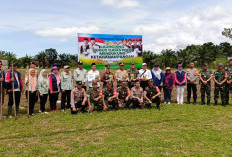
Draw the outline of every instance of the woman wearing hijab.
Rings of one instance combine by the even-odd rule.
[[[161,88],[163,87],[163,85],[165,78],[165,76],[161,69],[159,68],[159,64],[156,63],[154,66],[154,67],[151,71],[152,77],[154,84],[154,86],[160,87],[159,88],[161,92]]]
[[[29,115],[33,116],[34,114],[35,116],[34,111],[34,107],[36,102],[36,98],[38,95],[37,89],[38,85],[38,82],[36,74],[36,70],[34,69],[30,69],[29,72],[29,77],[25,78],[26,85],[28,86],[29,96]]]
[[[53,66],[51,72],[51,74],[49,76],[49,81],[50,93],[49,97],[50,96],[49,100],[50,102],[50,107],[52,112],[56,112],[56,108],[57,108],[56,104],[58,99],[59,91],[60,93],[60,88],[61,78],[59,72],[59,68],[57,66]]]
[[[47,73],[45,69],[44,69],[42,70],[41,70],[38,80],[38,89],[40,96],[40,110],[39,112],[47,114],[47,112],[45,112],[45,105],[47,101],[47,99],[49,92],[49,82]]]

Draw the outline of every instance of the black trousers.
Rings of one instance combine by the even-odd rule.
[[[141,86],[143,89],[144,91],[147,86],[148,88],[148,81],[141,81]]]
[[[82,102],[84,101],[79,101],[75,104],[75,109],[76,107],[77,111],[73,111],[73,108],[71,108],[71,114],[76,114],[78,111],[79,109],[81,112],[85,112],[85,108],[86,109],[88,105],[87,101],[83,107]]]
[[[68,108],[66,109],[70,108],[70,102],[71,94],[71,90],[65,90],[65,92],[62,92],[61,108],[62,109]],[[65,108],[65,103],[67,99],[67,105]]]
[[[59,93],[52,93],[54,94],[49,94],[50,107],[51,111],[54,110],[56,110],[57,106],[56,104],[57,102]]]
[[[8,92],[9,97],[8,106],[8,115],[12,115],[12,107],[14,103],[13,98],[13,92]],[[19,111],[19,107],[21,95],[21,91],[15,91],[15,101],[16,109],[16,113],[17,115]]]
[[[168,89],[164,87],[164,98],[165,102],[168,102],[166,103],[171,102],[171,99],[172,89]]]
[[[193,91],[193,98],[195,102],[197,98],[197,88],[196,84],[187,84],[187,98],[189,102],[191,98],[191,91]]]
[[[138,102],[138,99],[132,98],[133,109],[140,108],[138,109],[142,109],[142,105],[141,107],[139,100]]]
[[[26,96],[27,101],[28,99],[28,90],[26,90],[25,94]],[[38,101],[38,96],[36,96],[35,101],[36,99],[36,104]]]
[[[47,100],[48,94],[43,94],[43,96],[40,95],[40,110],[43,112],[45,112],[45,107]]]
[[[29,91],[29,115],[30,115],[34,113],[34,108],[36,101],[36,97],[39,97],[36,95],[36,91],[33,92]]]

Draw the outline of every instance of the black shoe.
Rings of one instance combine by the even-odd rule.
[[[190,104],[190,101],[188,99],[187,104]]]
[[[204,105],[206,103],[202,101],[201,104],[202,105]]]
[[[210,106],[210,102],[207,102],[207,105]]]
[[[217,106],[217,102],[216,101],[214,105]]]
[[[195,100],[193,104],[196,105],[196,104]]]
[[[224,103],[222,103],[222,106],[225,107],[227,105]]]

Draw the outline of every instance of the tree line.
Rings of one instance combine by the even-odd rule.
[[[148,64],[149,68],[152,68],[153,64],[158,62],[162,68],[169,67],[176,68],[177,64],[181,63],[185,68],[191,62],[195,62],[197,67],[202,67],[203,63],[207,63],[210,68],[217,68],[217,63],[222,62],[224,65],[227,64],[229,57],[232,57],[232,46],[229,42],[220,43],[218,46],[211,42],[200,45],[195,45],[193,44],[186,47],[186,48],[175,51],[171,49],[162,50],[160,54],[157,54],[151,51],[143,51],[143,60]],[[12,52],[0,51],[0,57],[8,60],[9,64],[13,61],[18,63],[19,67],[26,68],[29,63],[33,61],[36,62],[38,66],[42,68],[51,67],[55,63],[59,65],[59,66],[63,66],[67,64],[72,67],[76,67],[76,65],[78,58],[77,54],[73,55],[74,54],[64,53],[59,54],[55,49],[50,48],[40,52],[34,56],[27,55],[23,57],[17,58],[16,54]]]

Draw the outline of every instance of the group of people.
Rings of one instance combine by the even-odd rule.
[[[0,61],[0,77],[1,93],[4,93],[4,89],[6,89],[9,96],[8,105],[8,116],[12,118],[12,106],[15,105],[16,113],[18,115],[21,95],[24,91],[24,87],[25,85],[27,99],[29,104],[28,113],[30,116],[34,115],[34,106],[40,97],[40,108],[39,112],[46,113],[45,105],[49,96],[50,108],[51,112],[56,112],[59,93],[61,93],[61,110],[70,109],[71,113],[75,114],[78,112],[87,112],[112,110],[126,108],[151,108],[152,104],[156,104],[156,108],[160,111],[161,94],[162,88],[164,93],[164,103],[171,104],[172,89],[176,86],[177,96],[177,104],[183,104],[184,100],[184,90],[187,85],[187,103],[190,104],[191,94],[193,92],[193,104],[196,104],[197,96],[197,81],[199,78],[201,94],[201,105],[205,104],[205,95],[207,95],[207,105],[210,105],[211,91],[211,80],[213,79],[215,83],[214,94],[215,105],[218,105],[219,92],[221,95],[222,105],[224,106],[229,103],[229,92],[231,91],[232,75],[232,60],[229,60],[229,66],[224,69],[221,63],[218,64],[218,69],[213,73],[208,69],[208,65],[205,63],[200,71],[195,68],[194,62],[189,63],[189,67],[185,72],[182,65],[178,63],[178,70],[173,74],[171,68],[167,67],[164,74],[159,67],[159,64],[155,64],[152,70],[147,69],[147,63],[142,63],[142,69],[137,70],[134,63],[130,63],[130,69],[126,70],[124,68],[124,63],[119,63],[119,68],[115,73],[111,72],[110,65],[105,65],[105,71],[101,76],[99,71],[96,68],[96,63],[91,64],[92,69],[88,72],[83,67],[83,62],[78,62],[78,68],[72,73],[69,66],[67,65],[63,67],[63,71],[61,73],[58,66],[53,66],[50,72],[49,70],[43,69],[39,72],[35,69],[35,65],[32,63],[25,75],[25,82],[23,83],[21,74],[17,69],[17,64],[13,63],[10,67],[10,71],[6,72],[2,69],[2,64]],[[3,103],[1,102],[1,108]]]

